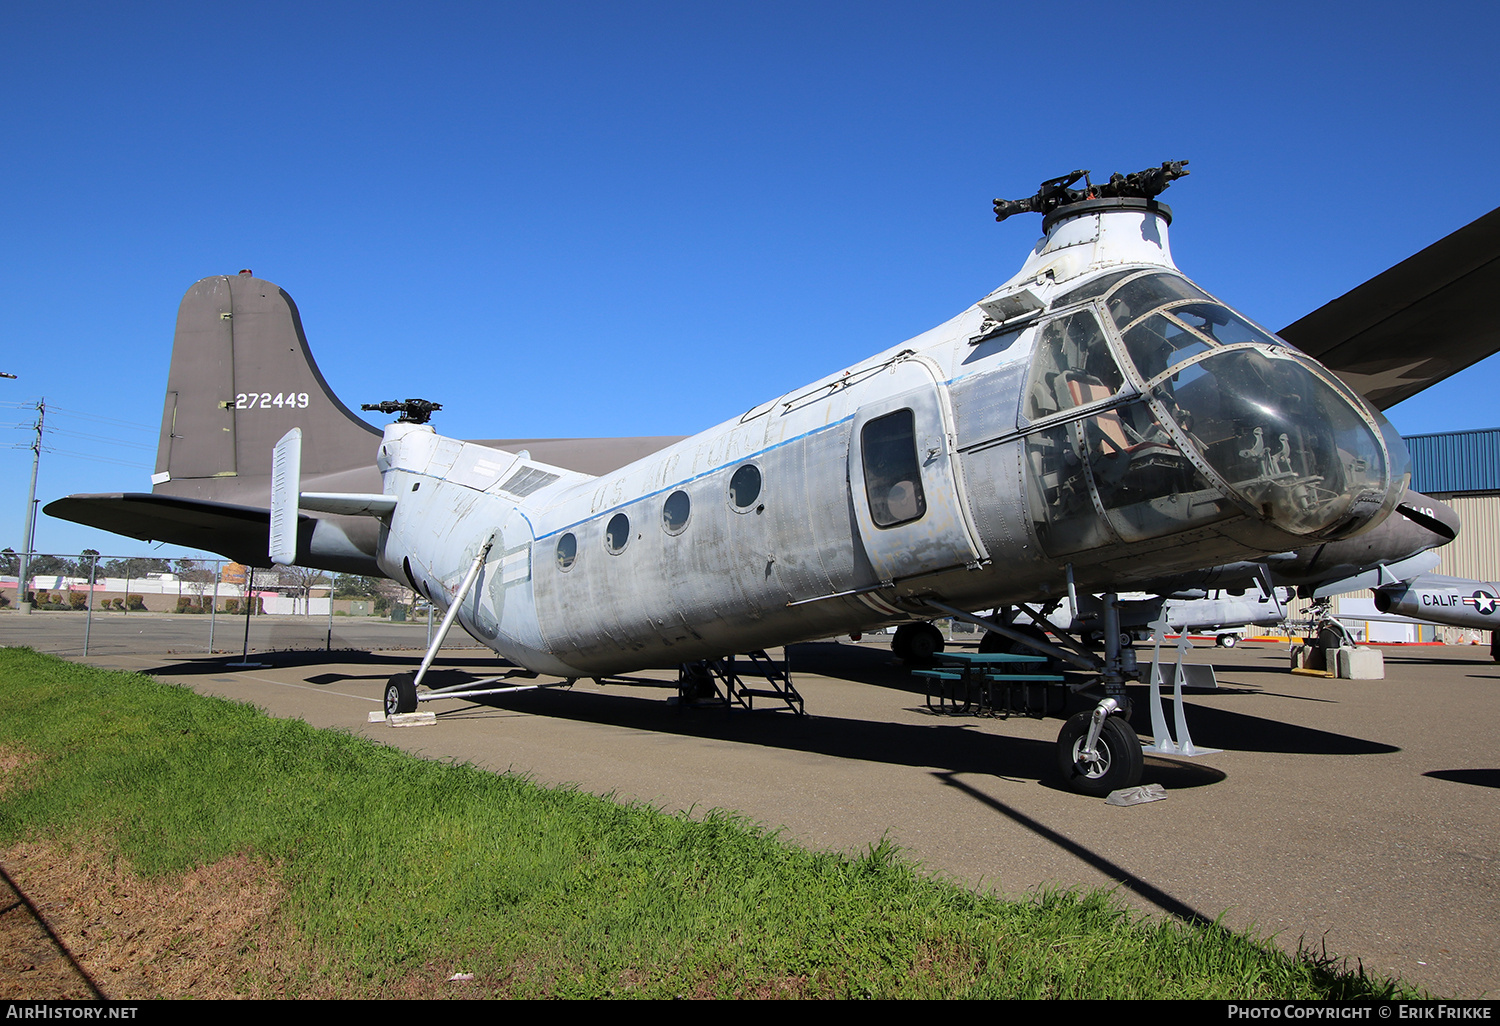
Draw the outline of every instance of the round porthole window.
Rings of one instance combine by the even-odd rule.
[[[679,535],[686,527],[690,516],[691,502],[686,492],[679,490],[672,493],[665,502],[663,508],[663,529],[670,535]]]
[[[738,468],[732,476],[729,487],[729,498],[735,509],[743,511],[753,506],[761,492],[762,480],[759,468],[752,464],[745,464]]]
[[[605,533],[605,544],[607,551],[613,554],[618,554],[624,550],[629,540],[630,528],[629,518],[623,513],[618,513],[609,521]]]
[[[571,568],[576,559],[577,551],[577,538],[572,532],[562,535],[558,540],[556,550],[556,559],[559,569],[565,571]]]

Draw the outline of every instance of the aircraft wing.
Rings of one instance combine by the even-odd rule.
[[[1279,334],[1287,341],[1326,365],[1382,411],[1500,350],[1500,322],[1493,299],[1500,294],[1500,209],[1496,209],[1284,328]]]

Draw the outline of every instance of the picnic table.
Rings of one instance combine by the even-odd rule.
[[[1051,694],[1060,691],[1059,713],[1066,704],[1066,691],[1055,687],[1066,683],[1062,674],[1028,672],[1037,664],[1047,664],[1048,656],[1028,653],[984,653],[972,651],[948,651],[935,654],[936,668],[914,670],[912,674],[927,681],[926,705],[936,713],[967,713],[972,707],[977,713],[995,715],[1021,714],[1042,717],[1052,711]]]

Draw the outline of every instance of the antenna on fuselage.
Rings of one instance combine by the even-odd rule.
[[[1185,168],[1189,161],[1164,161],[1160,166],[1127,175],[1113,174],[1107,183],[1096,187],[1091,184],[1089,170],[1076,170],[1067,175],[1042,182],[1036,195],[1020,200],[995,199],[992,203],[997,222],[1002,222],[1012,215],[1033,212],[1050,215],[1059,208],[1086,201],[1104,199],[1153,200],[1175,180],[1190,174]],[[1082,178],[1085,187],[1081,190],[1070,188]]]
[[[421,399],[409,399],[402,401],[392,400],[374,404],[361,404],[361,410],[388,414],[400,412],[399,423],[425,424],[430,420],[432,413],[442,409],[442,405]]]

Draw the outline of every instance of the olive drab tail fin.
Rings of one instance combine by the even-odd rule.
[[[295,302],[281,287],[245,272],[206,278],[192,286],[182,300],[177,320],[155,471],[152,478],[153,494],[264,505],[269,501],[272,450],[291,428],[300,428],[305,438],[302,473],[322,490],[368,491],[379,486],[373,460],[382,435],[336,398],[312,357]]]

